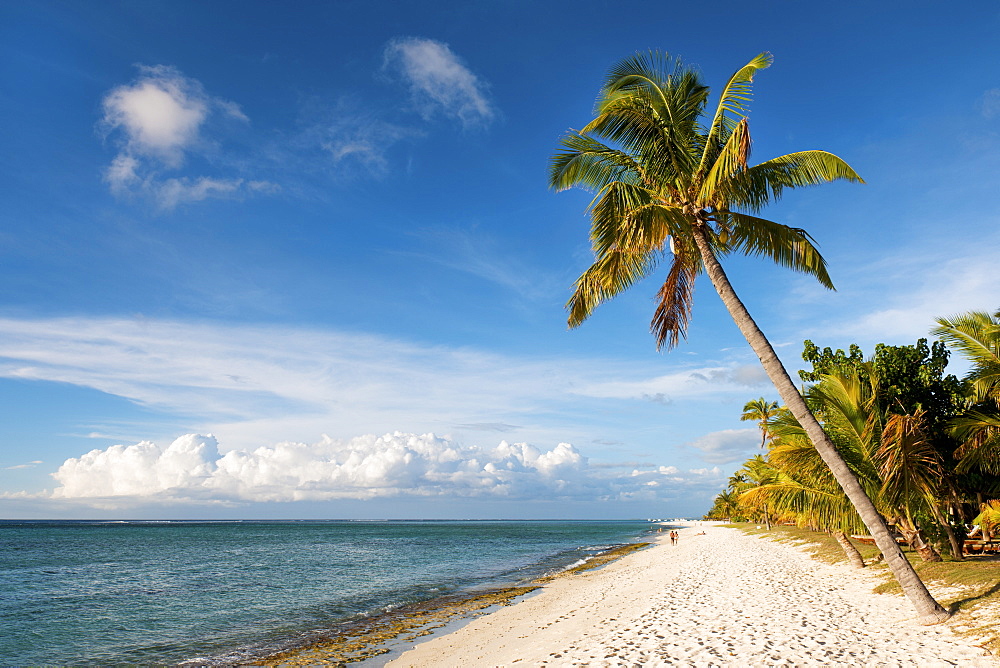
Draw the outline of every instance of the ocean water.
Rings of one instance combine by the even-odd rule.
[[[398,606],[458,592],[517,584],[570,566],[603,549],[638,540],[655,526],[643,521],[595,522],[543,521],[436,522],[264,521],[224,522],[53,522],[0,521],[0,665],[69,665],[173,664],[194,660],[210,663],[235,662],[261,656],[295,644],[311,633]]]

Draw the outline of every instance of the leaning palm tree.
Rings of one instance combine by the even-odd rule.
[[[769,402],[763,397],[748,401],[743,408],[743,412],[740,417],[740,421],[753,421],[757,422],[762,435],[762,440],[760,446],[763,449],[770,435],[770,424],[779,411],[779,406],[777,402]]]
[[[729,254],[763,255],[778,264],[813,276],[824,286],[833,288],[824,260],[805,231],[758,217],[759,211],[789,188],[816,185],[836,180],[863,181],[844,161],[829,152],[812,150],[789,154],[749,167],[751,141],[747,113],[754,73],[771,65],[771,54],[760,54],[732,76],[723,89],[713,116],[704,117],[709,91],[695,70],[660,52],[628,58],[612,69],[598,99],[595,118],[580,131],[572,131],[562,139],[563,150],[553,156],[550,185],[559,190],[578,186],[597,192],[590,208],[595,261],[577,281],[568,305],[570,327],[580,326],[596,306],[651,274],[670,251],[671,259],[650,327],[660,346],[674,347],[685,335],[690,316],[695,278],[704,270],[743,334],[757,355],[786,406],[798,420],[860,514],[902,588],[926,624],[947,619],[948,613],[933,599],[893,539],[885,523],[809,409],[770,344],[736,294],[719,260]]]

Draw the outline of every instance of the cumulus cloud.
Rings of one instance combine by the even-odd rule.
[[[197,142],[199,130],[209,113],[210,101],[199,82],[185,77],[174,68],[163,66],[149,67],[141,66],[139,79],[131,85],[120,86],[109,93],[103,101],[104,121],[110,128],[122,130],[125,136],[125,149],[130,154],[154,156],[169,166],[176,167],[182,164],[185,150]]]
[[[424,38],[411,37],[394,40],[387,45],[384,52],[384,69],[399,73],[410,88],[412,102],[426,120],[438,114],[457,119],[466,127],[488,124],[494,117],[495,111],[488,98],[485,84],[461,62],[460,58],[444,43]]]
[[[730,429],[717,431],[705,435],[687,444],[692,448],[700,451],[702,459],[712,464],[726,464],[743,460],[752,454],[754,450],[758,450],[760,434],[758,430],[749,428],[745,429]]]
[[[53,475],[60,485],[52,494],[51,499],[72,499],[110,508],[156,499],[177,502],[285,502],[311,500],[392,498],[401,496],[522,499],[653,500],[685,486],[714,483],[717,472],[681,473],[676,467],[664,466],[645,471],[635,470],[624,474],[589,465],[588,460],[573,446],[565,442],[545,451],[526,443],[501,442],[494,448],[469,446],[431,434],[392,433],[379,436],[369,435],[342,441],[326,437],[314,444],[287,442],[251,450],[232,450],[220,455],[218,442],[211,436],[188,434],[163,447],[149,441],[94,450],[80,457],[66,460]]]
[[[115,138],[120,150],[104,173],[104,179],[116,195],[142,193],[152,197],[163,208],[171,208],[181,203],[197,201],[210,197],[229,196],[238,191],[260,191],[240,179],[228,178],[163,178],[161,172],[181,169],[189,154],[202,152],[210,143],[202,135],[205,125],[214,115],[244,123],[250,121],[236,103],[208,95],[198,80],[186,77],[175,68],[161,65],[152,67],[140,66],[137,80],[113,89],[104,97],[102,125],[106,132]]]

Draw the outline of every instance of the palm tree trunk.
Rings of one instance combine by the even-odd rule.
[[[722,267],[715,257],[706,234],[704,223],[692,225],[693,236],[709,277],[731,316],[760,360],[765,371],[776,388],[782,400],[806,432],[818,453],[830,469],[871,534],[903,591],[914,606],[923,624],[936,624],[948,618],[951,614],[935,601],[891,535],[884,520],[811,411],[767,339],[757,325],[735,292]]]
[[[844,531],[833,531],[833,535],[843,550],[849,562],[856,568],[865,568],[864,561],[860,553],[854,545],[850,541]]]
[[[932,498],[928,503],[936,520],[945,532],[949,540],[953,560],[960,561],[964,560],[964,552],[950,523],[936,504]]]
[[[906,539],[910,547],[917,552],[922,561],[927,562],[938,562],[942,561],[941,556],[933,546],[928,543],[919,527],[909,517],[899,519],[896,524],[899,529]]]

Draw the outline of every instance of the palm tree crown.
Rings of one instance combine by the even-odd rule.
[[[762,439],[760,447],[763,448],[771,434],[770,429],[772,420],[779,415],[779,406],[777,402],[773,401],[769,402],[763,397],[746,402],[743,408],[743,412],[740,417],[740,421],[753,421],[757,422],[762,435]]]
[[[704,231],[714,256],[736,253],[766,256],[780,265],[811,274],[829,289],[833,287],[824,262],[807,232],[752,215],[788,189],[840,179],[861,182],[861,178],[839,157],[824,151],[801,151],[748,167],[751,139],[746,115],[754,72],[770,65],[771,55],[762,52],[728,80],[712,117],[704,116],[710,92],[694,69],[657,51],[627,59],[612,69],[600,94],[594,119],[581,130],[568,133],[562,140],[563,149],[553,157],[550,184],[559,190],[580,186],[597,192],[591,207],[594,263],[578,280],[568,304],[570,326],[580,325],[597,305],[651,274],[669,250],[672,257],[651,326],[659,346],[673,347],[687,332],[695,278],[704,266],[694,235],[696,229]]]

